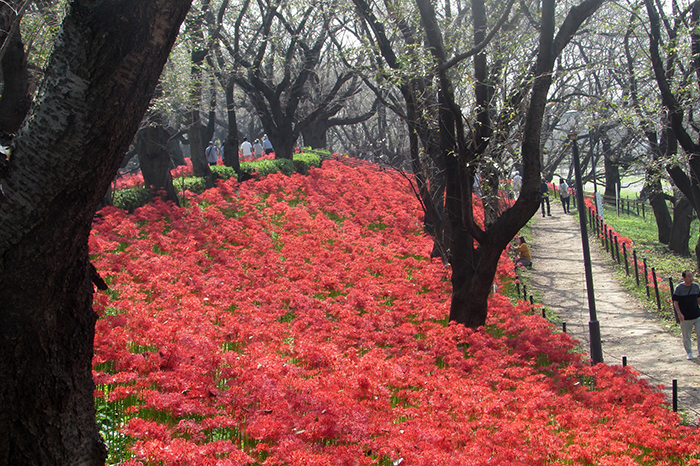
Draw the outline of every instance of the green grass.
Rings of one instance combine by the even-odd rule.
[[[689,241],[692,256],[686,257],[675,254],[669,250],[667,246],[658,242],[658,233],[652,209],[647,204],[644,217],[633,214],[622,213],[618,216],[614,206],[604,206],[604,221],[620,235],[630,238],[633,243],[633,250],[628,250],[629,274],[627,274],[624,263],[618,264],[612,260],[611,254],[606,252],[599,237],[589,228],[590,241],[591,247],[603,248],[605,254],[609,263],[615,267],[617,278],[630,294],[639,299],[646,309],[661,319],[669,330],[676,329],[669,288],[669,277],[673,280],[674,286],[681,281],[681,271],[687,269],[694,270],[696,266],[695,257],[692,253],[698,238],[698,221],[694,220],[691,226],[691,237]],[[638,261],[641,262],[646,258],[649,273],[654,268],[659,286],[663,288],[660,292],[661,309],[658,308],[653,281],[650,280],[648,296],[645,284],[643,268],[639,268],[639,286],[637,286],[635,273],[632,263],[633,251],[636,251]]]
[[[673,277],[674,283],[680,282],[680,273],[685,269],[693,270],[697,267],[694,255],[687,257],[677,255],[670,251],[667,246],[658,242],[658,232],[652,210],[647,205],[645,219],[640,216],[623,214],[618,216],[614,208],[605,206],[604,211],[605,222],[622,235],[630,238],[633,242],[634,247],[640,260],[646,257],[650,267],[655,267],[659,279]],[[696,218],[691,225],[691,236],[689,242],[689,248],[692,254],[698,239],[698,222]]]
[[[604,207],[604,218],[606,223],[618,233],[631,239],[640,262],[646,257],[649,272],[654,267],[659,285],[666,287],[660,291],[661,311],[658,310],[653,282],[650,281],[649,294],[647,298],[643,269],[639,269],[640,285],[636,284],[635,273],[632,264],[632,250],[628,251],[629,275],[626,274],[624,263],[619,264],[612,260],[610,253],[605,251],[600,238],[596,236],[591,227],[588,228],[591,248],[601,248],[610,265],[615,267],[617,279],[631,295],[635,296],[644,307],[663,321],[667,329],[674,331],[679,328],[672,324],[675,322],[668,288],[670,276],[674,285],[679,284],[681,271],[685,269],[694,270],[696,266],[694,254],[689,257],[682,257],[671,252],[667,246],[658,242],[658,233],[652,209],[647,204],[644,217],[622,213],[618,216],[613,206]],[[535,303],[542,303],[541,296],[529,286],[529,270],[521,269],[518,276],[527,287],[528,296],[533,295]],[[698,221],[694,220],[691,226],[691,236],[689,243],[691,255],[698,238]],[[559,329],[562,319],[546,307],[547,319]],[[530,243],[533,236],[529,222],[520,232]],[[511,289],[510,294],[513,298],[517,293]],[[521,294],[518,299],[524,299]],[[571,210],[577,215],[576,210]]]

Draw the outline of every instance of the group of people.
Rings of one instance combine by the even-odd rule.
[[[272,153],[274,151],[272,144],[268,138],[266,134],[262,137],[262,143],[260,139],[255,139],[251,145],[247,138],[243,138],[243,142],[241,145],[241,153],[244,159],[254,157],[260,157],[264,154],[265,155]]]
[[[564,178],[560,178],[558,189],[559,194],[562,204],[565,213],[570,213],[570,196],[571,198],[570,187]],[[549,184],[543,176],[540,189],[542,194],[541,203],[541,211],[542,217],[545,217],[545,206],[546,208],[546,215],[551,217],[551,213],[549,199]]]
[[[570,187],[564,178],[560,178],[558,189],[563,208],[565,213],[570,213],[570,199],[571,195],[570,191]],[[541,209],[542,217],[548,216],[551,216],[551,210],[549,200],[549,185],[543,176],[541,184]],[[522,185],[522,178],[519,171],[515,171],[512,181],[512,185],[515,194],[515,198],[519,196]]]
[[[248,138],[244,138],[240,148],[240,153],[243,159],[252,159],[254,154],[255,158],[275,152],[271,142],[265,133],[262,139],[255,139],[254,143],[251,144],[248,140]],[[210,166],[216,165],[219,159],[220,151],[212,139],[205,150],[205,154],[207,161]]]

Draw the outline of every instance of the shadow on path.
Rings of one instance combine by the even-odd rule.
[[[627,357],[628,364],[653,385],[663,385],[662,391],[670,404],[672,399],[672,379],[678,380],[679,408],[689,422],[696,423],[700,420],[700,358],[691,361],[687,360],[681,339],[667,332],[666,325],[645,311],[642,305],[619,285],[607,260],[607,256],[593,241],[590,245],[597,317],[600,324],[604,362],[610,365],[621,365],[623,356]],[[535,290],[543,304],[567,326],[567,333],[580,342],[582,351],[589,352],[590,346],[588,329],[589,315],[580,231],[577,220],[573,215],[553,213],[553,217],[537,218],[533,226],[533,239],[528,238],[533,258],[533,269],[528,273],[530,288]],[[695,347],[694,354],[700,354]]]

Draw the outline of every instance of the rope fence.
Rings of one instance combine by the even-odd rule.
[[[589,235],[597,237],[600,242],[601,249],[605,249],[614,264],[624,269],[626,277],[633,277],[636,288],[644,287],[646,296],[651,303],[656,305],[657,311],[668,310],[673,316],[678,324],[678,318],[673,310],[672,297],[674,286],[672,277],[668,277],[666,281],[660,281],[655,268],[649,264],[646,257],[639,258],[637,252],[632,246],[632,240],[621,235],[605,222],[598,214],[595,204],[591,198],[583,196],[586,204],[587,220]],[[668,382],[659,379],[635,366],[635,371],[654,384],[663,386],[671,391],[670,397],[673,411],[678,412],[678,401],[679,389],[677,379],[672,379],[670,388]],[[644,203],[638,200],[625,199],[620,201],[620,212],[645,217],[645,210]],[[528,294],[527,285],[522,282],[516,270],[516,289],[519,297],[533,305],[534,299],[532,294]],[[688,390],[680,390],[684,397],[693,401],[696,406],[700,405],[700,397]],[[693,419],[700,419],[700,411],[691,407],[684,407],[684,411],[692,415]],[[621,356],[621,363],[624,368],[628,363],[628,356]],[[550,185],[550,190],[554,191],[556,199],[560,197],[555,185]],[[561,332],[567,333],[567,322],[562,322]],[[607,355],[609,360],[618,359],[607,352],[603,347],[603,352]],[[547,318],[545,306],[541,306],[541,313],[543,318]],[[571,194],[570,198],[576,210],[576,196]],[[586,330],[581,332],[584,340],[589,339]]]
[[[647,299],[653,304],[655,303],[658,311],[666,310],[675,316],[673,309],[672,298],[674,288],[673,277],[668,277],[668,289],[665,281],[660,284],[655,267],[648,265],[646,257],[642,257],[641,262],[638,258],[637,251],[631,248],[632,242],[629,238],[622,236],[606,223],[603,218],[598,214],[596,204],[593,198],[584,196],[586,205],[588,229],[589,235],[597,235],[605,251],[610,254],[611,260],[619,266],[624,267],[626,276],[630,277],[632,272],[634,272],[636,287],[641,288],[643,282]],[[638,199],[616,199],[604,196],[604,202],[609,202],[617,205],[619,213],[626,213],[630,215],[641,215],[645,219],[645,203]],[[550,184],[550,191],[555,192],[555,197],[561,199],[556,184]],[[574,208],[576,208],[576,195],[570,195]]]
[[[644,287],[646,296],[651,303],[656,305],[657,311],[665,310],[674,315],[672,300],[674,285],[672,276],[667,278],[668,282],[660,281],[655,268],[649,264],[646,257],[639,258],[636,250],[631,247],[632,241],[628,238],[621,235],[605,222],[603,218],[598,215],[596,207],[591,199],[586,197],[587,219],[591,235],[597,235],[605,251],[609,253],[612,261],[619,266],[624,268],[626,277],[631,277],[634,273],[634,282],[637,288]]]

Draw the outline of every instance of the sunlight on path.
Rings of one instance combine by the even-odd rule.
[[[681,339],[667,332],[664,328],[665,323],[648,314],[637,300],[624,291],[615,279],[606,254],[601,253],[598,243],[591,241],[592,266],[597,316],[600,323],[604,363],[611,365],[621,365],[623,356],[627,357],[628,363],[653,385],[664,385],[663,390],[670,406],[672,399],[672,379],[678,379],[679,409],[690,422],[696,423],[700,418],[700,358],[691,361],[687,360]],[[534,238],[530,239],[534,267],[527,274],[530,285],[536,297],[536,302],[542,302],[547,306],[550,318],[561,330],[562,322],[566,322],[567,332],[581,343],[581,351],[588,353],[590,349],[588,328],[589,314],[579,225],[575,216],[562,213],[560,204],[552,205],[552,217],[541,218],[537,212],[533,228]]]

